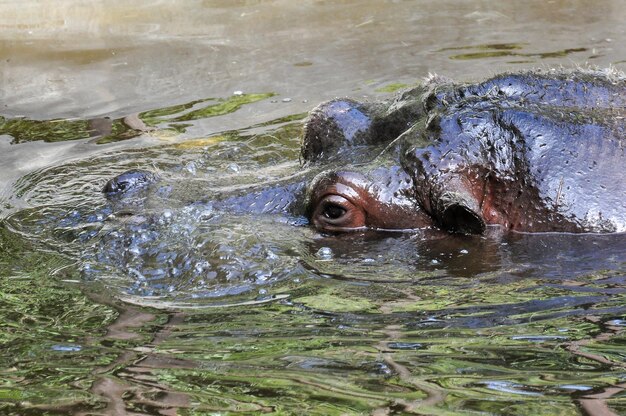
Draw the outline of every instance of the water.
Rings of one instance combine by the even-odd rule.
[[[367,2],[220,1],[64,2],[5,2],[0,5],[1,94],[0,147],[0,410],[2,414],[366,414],[625,414],[626,239],[624,235],[506,234],[495,228],[480,237],[450,237],[420,233],[365,233],[331,237],[317,234],[295,214],[248,214],[221,210],[212,201],[228,195],[244,195],[254,189],[304,180],[317,172],[302,169],[298,159],[300,120],[318,102],[338,96],[379,99],[434,72],[460,80],[481,79],[501,71],[591,64],[625,70],[626,12],[620,1],[574,2],[409,1]],[[160,182],[123,203],[106,200],[100,190],[112,176],[135,167],[159,172]]]

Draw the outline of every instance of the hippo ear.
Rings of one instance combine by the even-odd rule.
[[[485,223],[481,217],[474,211],[462,204],[451,204],[446,207],[443,212],[441,218],[442,227],[446,230],[454,233],[469,234],[482,234],[485,230]]]
[[[368,131],[372,122],[367,105],[350,99],[336,99],[321,104],[311,111],[305,122],[301,150],[301,155],[304,161],[316,161],[330,159],[337,156],[341,149],[348,148],[358,145],[367,144],[369,137]]]

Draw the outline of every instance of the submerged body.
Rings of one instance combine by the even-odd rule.
[[[608,72],[577,71],[573,72],[534,72],[500,75],[481,83],[459,85],[435,76],[422,86],[406,91],[387,102],[362,102],[340,98],[322,104],[311,112],[305,123],[301,157],[312,172],[319,171],[312,180],[280,184],[272,189],[256,190],[215,201],[216,207],[236,212],[261,213],[283,211],[306,216],[314,227],[323,232],[337,232],[366,229],[406,229],[439,228],[446,231],[470,234],[482,233],[487,225],[498,225],[511,230],[529,232],[626,232],[626,77]],[[132,171],[112,179],[105,188],[108,197],[117,199],[137,187],[144,187],[158,179],[148,172]]]

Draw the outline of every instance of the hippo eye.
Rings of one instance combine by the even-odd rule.
[[[313,211],[312,222],[318,229],[326,231],[337,231],[361,228],[365,226],[365,215],[364,211],[349,200],[339,195],[333,194],[324,197],[320,200]]]
[[[326,218],[333,220],[336,220],[345,215],[346,211],[345,209],[338,205],[337,205],[330,203],[324,207],[323,214]]]

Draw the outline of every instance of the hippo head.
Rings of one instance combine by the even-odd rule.
[[[332,233],[363,229],[398,230],[433,228],[460,234],[480,234],[491,224],[517,231],[538,232],[626,232],[626,138],[625,132],[626,76],[610,76],[605,73],[580,72],[503,74],[478,84],[453,84],[444,79],[434,78],[387,101],[362,103],[351,99],[336,99],[321,104],[311,111],[305,123],[300,156],[306,166],[303,175],[315,176],[312,180],[278,183],[270,189],[255,190],[213,201],[213,208],[251,213],[287,212],[307,216],[310,224],[320,231]],[[158,177],[145,171],[129,171],[111,180],[103,189],[110,199],[133,194],[134,190],[150,186]]]
[[[306,200],[307,215],[313,227],[324,232],[339,232],[368,229],[385,230],[398,230],[421,229],[437,225],[449,231],[464,233],[481,233],[485,226],[481,218],[470,206],[471,199],[452,191],[448,192],[442,207],[439,207],[440,216],[434,216],[424,210],[416,195],[414,179],[401,166],[401,155],[407,151],[402,149],[406,141],[404,135],[410,135],[420,127],[425,107],[420,99],[424,89],[418,88],[407,92],[392,102],[369,104],[346,99],[337,99],[322,104],[311,112],[305,123],[301,157],[307,163],[316,165],[337,166],[316,176],[309,185]]]
[[[455,85],[439,79],[433,79],[387,102],[361,103],[351,100],[334,100],[322,104],[312,111],[305,124],[302,157],[309,164],[325,164],[335,168],[318,176],[309,187],[307,202],[310,222],[321,231],[341,231],[366,228],[381,229],[425,228],[431,225],[448,232],[479,235],[489,223],[519,232],[626,232],[626,178],[623,167],[626,162],[626,128],[624,113],[626,101],[626,76],[598,71],[531,72],[500,75],[478,84]]]

